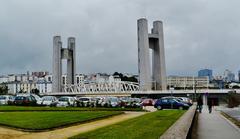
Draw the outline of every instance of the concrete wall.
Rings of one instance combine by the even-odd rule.
[[[196,105],[193,105],[189,110],[168,129],[160,138],[161,139],[186,139],[188,137],[189,133],[189,131],[191,131],[193,120],[194,122],[194,118],[196,111]]]

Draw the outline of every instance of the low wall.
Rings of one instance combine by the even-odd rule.
[[[160,138],[161,139],[186,139],[188,137],[189,131],[191,131],[193,121],[195,116],[196,110],[196,105],[193,105],[190,109],[173,124]]]

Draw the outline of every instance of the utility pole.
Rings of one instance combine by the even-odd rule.
[[[196,90],[197,82],[194,77],[194,92],[195,102],[197,100],[196,97]]]
[[[173,98],[173,94],[174,88],[172,87],[170,87],[171,94],[171,98]],[[171,100],[171,109],[173,109],[173,102]]]

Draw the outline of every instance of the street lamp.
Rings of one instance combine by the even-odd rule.
[[[170,87],[171,95],[171,99],[173,96],[173,92],[174,88],[172,87]],[[171,109],[173,109],[173,101],[171,101]]]
[[[194,92],[195,102],[197,100],[196,97],[196,90],[197,82],[194,78]]]

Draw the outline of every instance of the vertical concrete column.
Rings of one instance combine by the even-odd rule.
[[[69,57],[67,61],[67,83],[70,84],[75,84],[75,77],[74,79],[76,68],[76,61],[75,56],[76,58],[75,51],[75,38],[73,37],[69,37],[68,40],[68,45]]]
[[[153,75],[153,79],[156,83],[157,90],[166,90],[167,88],[166,70],[165,60],[164,43],[163,29],[163,25],[162,21],[154,21],[153,24],[153,28],[152,33],[158,35],[158,40],[157,38],[154,45],[153,58]]]
[[[149,48],[148,28],[148,24],[146,19],[142,18],[137,21],[138,33],[138,64],[139,80],[140,90],[144,91],[149,90],[151,90],[152,83],[151,80],[150,65]]]
[[[61,52],[62,45],[61,38],[60,36],[54,36],[53,41],[53,73],[52,90],[54,92],[61,92],[61,85],[62,85],[61,81],[62,69]]]

